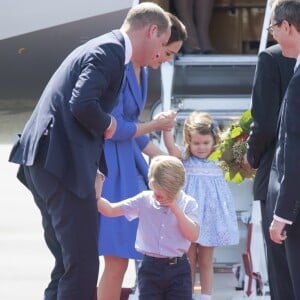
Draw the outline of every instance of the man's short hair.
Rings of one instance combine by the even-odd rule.
[[[166,12],[158,5],[154,3],[150,2],[144,2],[132,7],[129,11],[124,21],[123,25],[130,27],[130,28],[138,30],[138,29],[143,28],[149,25],[153,24],[157,25],[158,31],[158,36],[167,31],[171,24],[170,20]]]

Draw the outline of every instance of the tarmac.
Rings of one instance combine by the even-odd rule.
[[[34,203],[30,193],[16,178],[17,165],[8,162],[8,155],[15,137],[15,134],[21,130],[32,109],[33,103],[25,101],[21,103],[14,101],[0,101],[1,108],[0,113],[0,155],[1,177],[0,179],[2,195],[0,203],[0,300],[35,299],[42,299],[43,290],[48,280],[53,261],[45,245],[41,228],[41,219],[37,208]]]

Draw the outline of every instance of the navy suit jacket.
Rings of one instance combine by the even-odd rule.
[[[284,57],[281,52],[281,46],[277,44],[266,49],[258,54],[258,63],[256,69],[253,86],[252,97],[251,111],[253,119],[250,135],[248,139],[247,158],[250,165],[257,170],[253,185],[254,199],[264,201],[266,200],[271,166],[275,151],[276,142],[278,133],[278,118],[281,105],[286,89],[293,74],[293,70],[296,60]]]
[[[122,80],[125,66],[125,42],[120,30],[116,30],[91,40],[76,49],[65,59],[49,81],[22,133],[16,142],[9,157],[10,161],[21,165],[32,166],[35,162],[41,140],[47,138],[47,149],[43,149],[43,156],[42,167],[55,176],[71,191],[80,197],[84,197],[93,192],[97,167],[106,174],[107,170],[103,152],[104,132],[109,127],[111,120],[110,113],[115,105]],[[48,135],[44,136],[46,131]]]
[[[299,188],[300,184],[300,102],[300,69],[299,66],[291,80],[284,98],[281,114],[280,126],[278,139],[276,147],[275,158],[272,167],[272,172],[275,172],[278,181],[270,181],[269,191],[277,190],[275,214],[280,217],[295,222],[299,214],[300,204]]]

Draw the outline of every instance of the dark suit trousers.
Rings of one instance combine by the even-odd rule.
[[[261,206],[262,224],[263,232],[265,239],[267,251],[267,264],[270,288],[271,300],[294,300],[293,288],[291,282],[288,266],[286,255],[285,244],[280,245],[273,242],[270,238],[269,231],[269,227],[271,223],[273,217],[273,213],[274,207],[269,203],[266,208],[265,202],[261,200]]]
[[[285,243],[286,252],[287,258],[288,263],[292,279],[295,297],[296,300],[300,300],[300,277],[299,273],[300,267],[300,216],[299,213],[295,221],[291,226],[287,225],[286,232],[287,230],[287,238],[284,243]]]
[[[56,178],[47,172],[41,167],[38,159],[33,167],[23,167],[27,185],[33,194],[35,202],[41,213],[45,240],[48,247],[52,253],[55,259],[55,265],[51,274],[51,280],[45,291],[45,300],[89,300],[93,299],[98,277],[99,261],[97,245],[98,229],[98,213],[94,194],[85,199],[81,199],[66,189],[61,182],[58,182]]]

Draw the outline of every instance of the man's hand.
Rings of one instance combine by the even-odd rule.
[[[243,158],[243,159],[242,163],[245,168],[252,168],[249,163],[247,159],[247,155],[245,154]]]
[[[284,228],[286,224],[284,223],[273,219],[269,229],[270,235],[271,240],[276,243],[278,244],[282,244],[285,239],[287,238],[286,233],[286,232],[284,229]]]

